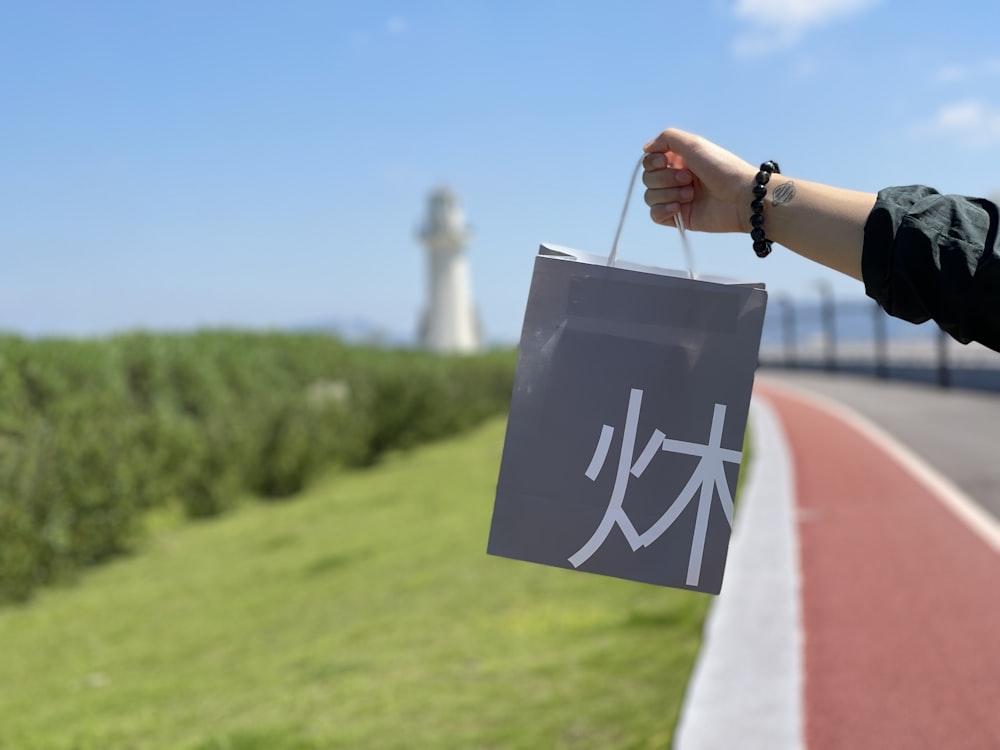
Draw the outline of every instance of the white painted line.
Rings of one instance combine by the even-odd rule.
[[[795,525],[793,468],[787,442],[772,406],[755,394],[753,399],[750,426],[754,457],[745,487],[741,490],[722,591],[713,603],[706,624],[702,647],[689,685],[674,743],[674,750],[804,750],[802,639],[799,560]]]
[[[919,481],[948,509],[996,552],[1000,555],[1000,523],[952,482],[892,435],[859,413],[836,400],[813,391],[791,386],[784,382],[774,384],[790,397],[806,402],[815,407],[834,414],[885,450]]]

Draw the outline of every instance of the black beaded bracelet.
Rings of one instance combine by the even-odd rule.
[[[767,239],[764,229],[764,199],[767,193],[767,185],[772,173],[780,173],[779,165],[773,159],[760,164],[760,170],[756,175],[753,189],[754,199],[750,204],[752,212],[750,219],[751,227],[751,236],[755,253],[759,258],[765,258],[771,253],[773,241]]]

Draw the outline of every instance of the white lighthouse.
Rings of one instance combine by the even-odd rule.
[[[478,321],[472,299],[469,266],[464,251],[469,235],[456,195],[445,187],[431,193],[427,220],[418,235],[427,247],[429,265],[428,303],[420,325],[420,343],[424,348],[441,353],[470,353],[481,349],[481,338]]]

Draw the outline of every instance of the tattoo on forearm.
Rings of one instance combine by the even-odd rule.
[[[772,206],[776,207],[790,203],[794,199],[796,192],[795,186],[793,181],[789,181],[776,187],[772,192]]]

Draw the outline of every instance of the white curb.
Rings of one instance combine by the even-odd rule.
[[[777,415],[769,403],[754,394],[750,422],[753,462],[740,495],[722,590],[708,614],[701,650],[688,688],[674,743],[674,750],[803,750],[803,633],[801,623],[799,558],[795,522],[794,477],[790,452]]]

